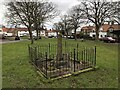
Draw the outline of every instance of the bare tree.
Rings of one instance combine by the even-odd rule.
[[[15,2],[9,2],[7,3],[7,7],[9,12],[9,16],[14,17],[12,18],[14,21],[14,23],[19,21],[19,22],[27,27],[30,35],[31,43],[32,45],[33,43],[33,41],[32,30],[35,29],[37,33],[37,37],[38,35],[38,31],[40,28],[41,24],[47,20],[49,18],[53,17],[55,13],[54,10],[55,8],[53,4],[45,1],[40,0],[42,1],[40,2],[41,1],[37,2],[27,2],[27,0],[24,0],[24,2],[19,2],[15,0],[13,1]]]
[[[40,29],[43,29],[43,26],[44,22],[49,21],[47,20],[53,19],[56,15],[57,17],[58,13],[54,4],[53,3],[45,2],[39,2],[41,3],[35,2],[35,4],[34,2],[35,6],[32,17],[34,18],[34,29],[36,30],[37,34],[37,38],[39,38],[38,34],[39,34]]]
[[[74,34],[75,40],[77,40],[76,31],[80,26],[80,24],[84,23],[82,19],[83,18],[83,14],[79,8],[78,10],[78,6],[73,6],[75,7],[71,7],[73,8],[71,9],[69,14],[70,18],[69,20],[71,27],[71,29],[74,29]]]
[[[94,0],[90,1],[92,0],[86,0],[88,1],[81,2],[80,6],[79,4],[79,8],[84,14],[84,18],[89,19],[87,20],[91,22],[95,25],[96,31],[96,40],[98,40],[99,36],[99,30],[100,28],[104,23],[107,19],[111,18],[111,15],[112,17],[115,13],[113,6],[114,8],[115,6],[109,2],[107,2],[104,0],[96,0],[92,1]]]
[[[63,29],[65,33],[66,37],[67,39],[68,37],[68,32],[72,29],[71,25],[70,18],[68,15],[64,15],[61,19],[61,23],[63,23]]]
[[[30,35],[31,43],[32,45],[33,43],[32,30],[33,18],[31,18],[31,16],[33,8],[33,2],[21,2],[13,1],[15,2],[11,2],[7,3],[7,7],[9,11],[9,15],[12,16],[12,15],[16,17],[13,17],[17,20],[14,20],[15,22],[20,21],[21,24],[25,25],[28,29]]]
[[[57,22],[59,23],[54,23],[53,25],[53,29],[58,30],[59,30],[60,33],[64,28],[64,24],[61,22]]]
[[[113,20],[113,21],[117,22],[120,26],[120,1],[116,1],[118,2],[112,2],[112,4],[116,7],[112,7],[114,8],[114,11],[116,11],[113,17],[112,16]]]

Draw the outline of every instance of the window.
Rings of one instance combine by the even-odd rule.
[[[101,37],[103,37],[102,34]]]

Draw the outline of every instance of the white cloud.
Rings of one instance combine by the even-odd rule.
[[[69,9],[70,8],[75,5],[80,3],[76,0],[48,0],[54,3],[58,6],[58,9],[62,11],[63,14],[67,12]]]

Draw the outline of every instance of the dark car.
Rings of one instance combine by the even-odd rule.
[[[16,35],[15,40],[20,40],[20,38],[21,37],[17,36]]]
[[[111,37],[105,37],[98,39],[107,43],[115,43],[116,41],[117,40]]]
[[[48,38],[54,38],[54,36],[48,36]]]

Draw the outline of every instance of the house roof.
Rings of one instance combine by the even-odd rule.
[[[14,29],[6,28],[2,28],[3,32],[7,32],[12,30]]]
[[[26,28],[17,28],[18,31],[28,31],[28,29]]]
[[[81,30],[90,31],[94,29],[94,26],[85,26],[81,28]]]
[[[48,30],[45,32],[49,33],[56,32],[60,32],[57,30]]]
[[[120,25],[116,24],[109,26],[111,25],[105,24],[102,26],[104,32],[107,32],[110,28],[111,27],[115,30],[120,30]]]
[[[28,29],[26,28],[2,28],[3,32],[12,32],[16,30],[19,31],[28,31]]]
[[[103,32],[107,32],[110,28],[111,27],[115,30],[120,30],[120,25],[116,24],[112,25],[112,26],[108,24],[105,24],[102,26]],[[81,28],[81,30],[90,31],[96,28],[93,26],[85,26]]]

